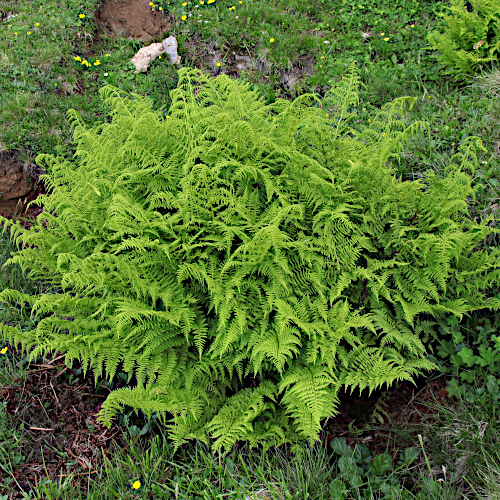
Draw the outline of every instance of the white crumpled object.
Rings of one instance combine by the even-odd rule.
[[[131,61],[137,69],[133,73],[146,72],[151,62],[159,56],[165,53],[169,56],[171,63],[179,64],[181,59],[177,52],[177,41],[175,37],[171,36],[165,39],[164,39],[162,43],[154,43],[146,47],[141,48],[134,56]]]
[[[181,58],[178,56],[177,51],[178,44],[176,38],[171,36],[163,40],[162,45],[165,51],[169,56],[171,63],[179,64]]]

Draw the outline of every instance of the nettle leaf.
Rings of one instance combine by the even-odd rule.
[[[460,374],[461,379],[469,383],[470,384],[472,384],[475,379],[475,373],[476,372],[468,370],[470,371],[462,371]]]
[[[476,360],[476,356],[474,354],[472,349],[464,347],[462,350],[457,353],[460,358],[463,362],[465,364],[469,367],[471,367],[475,364]]]
[[[406,464],[410,464],[416,460],[419,456],[419,452],[420,453],[418,449],[413,447],[407,447],[400,455],[400,461]]]
[[[392,458],[387,452],[383,452],[383,453],[374,457],[372,463],[371,461],[368,467],[368,470],[375,475],[382,475],[386,472],[392,468]]]
[[[344,438],[334,438],[331,442],[330,440],[330,445],[333,451],[337,454],[343,456],[353,456],[354,452],[354,451],[347,443],[346,439]]]
[[[335,479],[330,483],[329,492],[329,498],[332,500],[344,500],[348,497],[349,491],[343,481],[339,479]]]
[[[447,358],[445,357],[450,356],[456,353],[456,350],[455,345],[452,341],[448,341],[444,340],[440,339],[442,340],[439,340],[439,346],[437,350],[438,355],[442,358]]]
[[[342,455],[338,460],[338,465],[341,472],[346,475],[351,475],[357,472],[357,466],[355,461],[352,457],[344,455]]]
[[[354,457],[357,463],[363,464],[367,464],[371,462],[372,457],[370,452],[368,448],[365,446],[361,444],[356,444],[354,451]]]
[[[489,374],[488,379],[488,380],[486,384],[486,387],[489,393],[491,393],[497,399],[500,395],[498,381],[494,376],[490,375]]]
[[[476,361],[479,365],[483,367],[488,366],[493,366],[496,362],[500,361],[500,351],[491,347],[480,346],[478,350],[479,350],[479,356]]]

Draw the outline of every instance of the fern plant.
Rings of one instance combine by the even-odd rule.
[[[111,120],[95,128],[87,127],[76,111],[70,111],[76,145],[75,161],[47,154],[37,156],[37,163],[49,169],[43,178],[52,191],[32,202],[45,207],[30,230],[2,217],[20,249],[8,261],[53,284],[59,291],[31,296],[9,288],[0,293],[0,300],[28,302],[34,315],[45,314],[34,330],[23,332],[15,327],[0,324],[0,336],[31,350],[32,357],[61,350],[69,367],[75,358],[99,377],[113,378],[121,362],[130,386],[113,390],[102,405],[98,420],[108,427],[125,405],[159,417],[175,447],[196,438],[224,453],[238,440],[247,440],[251,446],[317,440],[323,422],[336,414],[340,387],[373,390],[436,368],[427,357],[426,344],[435,337],[431,315],[444,312],[460,316],[481,308],[498,309],[500,301],[481,292],[499,281],[500,263],[498,252],[473,251],[474,247],[496,229],[469,219],[466,197],[475,193],[465,168],[474,173],[479,138],[470,138],[453,158],[442,180],[430,171],[425,181],[401,182],[386,165],[410,135],[425,123],[404,124],[404,107],[416,99],[404,96],[385,106],[371,125],[359,134],[348,128],[349,108],[358,101],[359,71],[353,62],[341,83],[329,90],[324,101],[309,93],[291,101],[280,99],[268,106],[247,84],[220,74],[216,79],[190,68],[179,69],[179,86],[171,92],[172,104],[164,120],[146,98],[107,85],[99,91],[110,108]]]
[[[496,0],[469,0],[473,9],[468,10],[463,0],[451,0],[450,8],[452,15],[439,13],[443,20],[441,28],[445,32],[435,31],[427,35],[429,47],[440,52],[438,59],[445,67],[450,68],[444,74],[454,75],[457,82],[465,80],[468,76],[473,75],[490,62],[497,60],[500,54],[500,2]]]

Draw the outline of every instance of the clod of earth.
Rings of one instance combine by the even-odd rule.
[[[17,152],[4,152],[0,150],[0,214],[10,218],[16,213],[19,215],[24,209],[29,201],[36,197],[38,184],[38,177],[42,172],[36,164],[21,161]]]

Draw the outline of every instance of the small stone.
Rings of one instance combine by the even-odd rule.
[[[162,44],[163,48],[168,55],[169,55],[170,61],[172,63],[178,64],[180,61],[180,56],[178,56],[177,52],[177,48],[178,46],[176,38],[172,36],[169,37],[163,40]]]
[[[151,62],[164,52],[164,50],[161,43],[154,43],[146,47],[141,48],[134,56],[131,60],[135,67],[136,67],[136,71],[134,71],[134,75],[140,72],[146,72]]]
[[[163,43],[154,43],[146,47],[140,49],[131,60],[136,68],[135,74],[142,72],[146,72],[151,62],[166,52],[169,56],[171,64],[172,63],[178,64],[181,59],[177,52],[177,41],[175,37],[171,36],[163,40]]]

